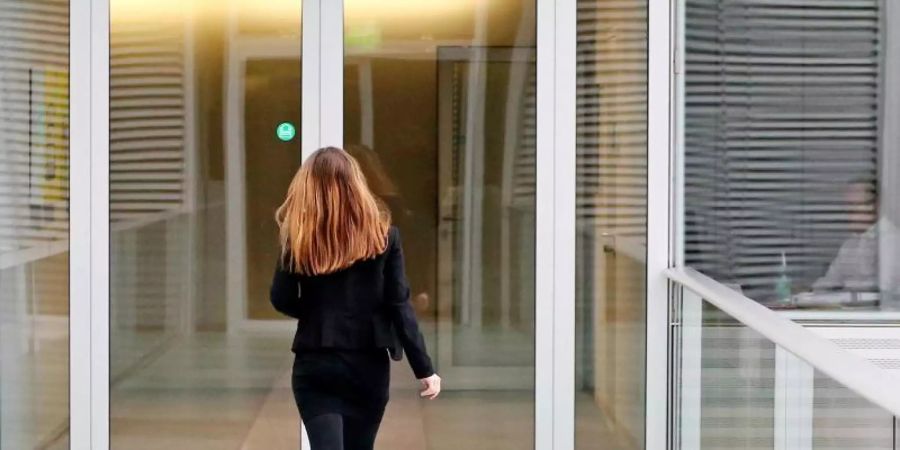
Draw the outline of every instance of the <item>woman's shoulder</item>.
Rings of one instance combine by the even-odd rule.
[[[397,226],[393,224],[389,226],[388,233],[388,247],[397,246],[401,245],[401,235],[400,230]]]
[[[400,233],[399,229],[393,224],[389,226],[387,233],[387,240],[383,254],[389,254],[392,250],[400,245]]]

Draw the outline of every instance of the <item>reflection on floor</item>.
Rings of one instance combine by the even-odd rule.
[[[233,336],[221,333],[200,333],[171,341],[167,350],[122,380],[111,392],[111,440],[113,448],[130,449],[211,449],[240,448],[257,418],[258,413],[279,376],[290,368],[285,343],[290,341],[283,336]]]
[[[65,335],[68,325],[67,320],[43,320],[38,316],[32,323],[23,324],[18,322],[0,320],[0,406],[0,449],[19,449],[46,448],[55,441],[65,441],[67,434],[67,419],[69,406],[68,371],[68,341]],[[7,318],[1,310],[0,317]]]
[[[173,340],[166,350],[133,371],[112,390],[112,446],[117,449],[270,450],[298,448],[299,425],[290,387],[291,354],[287,350],[289,336],[269,334],[243,334],[203,333]],[[393,365],[391,399],[376,447],[380,449],[516,449],[533,448],[533,420],[532,391],[446,391],[439,400],[430,402],[418,399],[416,383],[405,362]],[[584,448],[628,449],[627,445],[607,446],[615,441],[598,414],[577,426],[596,434],[596,438],[584,442],[602,443],[603,447],[578,446]],[[452,388],[452,379],[444,382]]]

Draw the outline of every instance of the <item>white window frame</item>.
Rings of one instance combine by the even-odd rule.
[[[682,223],[675,206],[681,191],[681,159],[676,155],[674,141],[676,135],[674,89],[680,60],[674,45],[676,8],[674,0],[648,0],[648,44],[647,67],[648,72],[647,201],[647,253],[646,282],[645,449],[670,449],[669,419],[672,405],[669,386],[671,377],[672,351],[669,332],[670,318],[670,285],[664,271],[681,263],[680,228]]]
[[[575,266],[576,0],[537,0],[537,59],[536,245],[535,440],[536,449],[572,449],[575,435],[574,390]],[[71,172],[70,337],[70,380],[71,448],[79,450],[107,450],[109,446],[109,120],[109,0],[70,0],[70,120]],[[672,89],[673,77],[672,0],[648,0],[648,136],[647,335],[646,374],[669,373],[668,310],[669,285],[662,271],[675,263],[672,204],[678,172],[672,152]],[[321,146],[343,144],[343,1],[303,0],[302,57],[302,155],[304,159]],[[660,376],[646,376],[646,449],[659,449],[667,446],[668,379]]]
[[[73,0],[70,5],[70,83],[69,123],[70,129],[70,207],[69,308],[69,370],[70,446],[71,450],[89,450],[91,446],[92,398],[90,389],[83,389],[91,383],[90,358],[73,358],[72,355],[84,355],[86,348],[90,356],[91,337],[90,296],[91,229],[90,210],[91,201],[90,178],[91,120],[88,114],[73,114],[72,111],[90,111],[91,103],[91,57],[90,37],[91,17],[90,0]],[[79,239],[70,239],[74,236],[83,236]]]
[[[109,449],[109,149],[109,0],[70,0],[70,196],[70,349],[70,448],[74,450]]]
[[[536,241],[535,246],[536,273],[535,414],[535,448],[572,449],[575,441],[574,381],[575,375],[575,339],[576,133],[576,64],[577,0],[537,0],[537,66]]]

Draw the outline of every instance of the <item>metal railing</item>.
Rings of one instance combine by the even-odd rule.
[[[900,417],[900,377],[775,311],[690,268],[672,268],[665,273],[673,283],[673,407],[672,411],[673,449],[728,448],[818,449],[823,448],[896,448],[897,417]]]

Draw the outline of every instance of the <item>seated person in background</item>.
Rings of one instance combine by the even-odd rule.
[[[831,290],[840,290],[873,292],[878,290],[879,279],[878,270],[878,252],[879,240],[878,233],[879,223],[876,223],[863,233],[852,236],[843,243],[837,255],[830,265],[825,275],[814,282],[813,287],[814,291]]]
[[[861,292],[877,292],[885,290],[892,290],[898,286],[882,286],[884,270],[897,270],[882,267],[879,254],[890,250],[884,247],[895,247],[899,235],[897,226],[884,216],[874,223],[871,184],[864,182],[855,182],[849,186],[847,198],[852,222],[872,224],[863,232],[853,235],[843,243],[837,255],[831,263],[826,274],[813,283],[813,291],[835,290]],[[888,279],[896,281],[899,277],[895,274]]]

